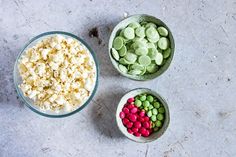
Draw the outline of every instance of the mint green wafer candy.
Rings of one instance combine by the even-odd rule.
[[[149,105],[148,109],[149,107],[149,110],[152,110],[154,108],[153,105]]]
[[[168,34],[168,30],[164,27],[160,26],[162,27],[158,27],[157,29],[159,33],[161,36],[165,36],[165,38]]]
[[[161,127],[162,126],[162,122],[158,120],[155,122],[155,124],[157,127]]]
[[[120,50],[118,50],[120,56],[122,57],[126,55],[127,51],[127,49],[125,45],[124,44]]]
[[[148,42],[147,45],[148,48],[155,48],[156,50],[156,47],[154,43]]]
[[[145,36],[145,28],[143,27],[138,27],[137,29],[136,27],[135,33],[136,35],[142,38],[146,37]]]
[[[161,37],[158,41],[158,47],[162,50],[166,50],[168,48],[169,44],[169,40],[167,38],[163,37]]]
[[[131,68],[134,69],[139,70],[143,70],[144,68],[145,67],[137,63],[133,63],[135,64],[131,65]]]
[[[156,24],[149,22],[151,23],[147,23],[145,26],[146,28],[151,27],[157,28],[155,27],[157,27]]]
[[[158,66],[157,65],[152,63],[153,64],[148,65],[146,68],[149,73],[153,73],[157,71],[158,70]]]
[[[122,38],[123,37],[119,37],[119,36],[115,38],[113,42],[113,48],[117,49],[115,50],[120,50],[122,47],[124,43],[124,42]]]
[[[136,49],[140,47],[147,47],[147,43],[145,41],[141,40],[136,40],[132,45],[134,46],[131,48]]]
[[[124,37],[128,39],[133,39],[135,37],[134,30],[132,27],[128,27],[124,29]]]
[[[141,70],[137,70],[133,69],[132,71],[131,69],[128,73],[132,75],[137,75],[141,74],[142,71]]]
[[[137,99],[138,100],[135,100],[134,104],[138,107],[139,107],[143,104],[142,103],[141,101]]]
[[[141,26],[140,25],[138,22],[137,22],[133,22],[128,25],[128,26],[134,29],[135,29]]]
[[[143,103],[144,107],[149,107],[150,103],[149,101],[145,100]]]
[[[158,42],[160,38],[158,37],[156,38],[148,38],[148,41],[153,42],[151,43],[155,43]]]
[[[130,62],[133,63],[137,60],[137,55],[133,54],[134,53],[129,53],[127,52],[125,56],[125,59]]]
[[[139,75],[144,75],[146,72],[146,67],[143,68],[145,69],[143,69],[141,74]]]
[[[166,49],[163,53],[163,58],[165,58],[165,59],[169,57],[171,52],[171,49],[170,48]]]
[[[147,98],[147,100],[151,103],[152,103],[154,99],[152,95],[148,95]]]
[[[140,96],[140,100],[143,101],[147,100],[146,99],[146,97],[147,96],[144,95]]]
[[[135,53],[138,55],[147,55],[148,51],[149,50],[145,47],[140,47],[136,49],[135,48]]]
[[[156,55],[155,62],[157,65],[161,65],[163,60],[163,55],[161,53],[157,53]]]
[[[111,48],[111,53],[113,57],[115,60],[119,61],[119,53],[115,50],[117,49]]]
[[[149,39],[157,39],[158,42],[159,38],[159,35],[156,29],[152,27],[150,27],[146,29],[146,35],[148,39],[150,41]]]
[[[132,64],[132,63],[128,61],[124,58],[120,58],[119,61],[119,63],[125,65]]]
[[[150,57],[146,56],[147,55],[143,55],[139,57],[138,61],[141,65],[145,66],[149,66],[147,65],[151,64],[151,60]]]
[[[127,67],[121,64],[118,65],[118,66],[121,72],[126,73],[127,73],[128,70]]]
[[[148,50],[148,54],[147,54],[150,58],[151,60],[155,60],[158,52],[156,48],[149,48]]]

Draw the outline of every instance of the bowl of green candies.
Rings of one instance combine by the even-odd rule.
[[[169,125],[170,119],[170,115],[168,106],[166,101],[159,94],[154,91],[150,89],[144,88],[138,88],[130,91],[123,96],[120,101],[117,108],[116,113],[116,120],[119,130],[128,138],[133,141],[143,143],[150,142],[155,140],[161,137],[165,132]]]
[[[118,23],[113,30],[110,37],[108,46],[109,50],[109,54],[111,61],[113,65],[121,75],[134,80],[144,81],[153,79],[159,76],[165,72],[168,68],[172,60],[174,54],[175,46],[174,39],[170,30],[164,22],[157,18],[149,15],[142,14],[140,15],[134,15],[127,18]]]

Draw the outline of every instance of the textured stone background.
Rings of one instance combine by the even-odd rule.
[[[0,157],[64,157],[83,156],[90,157],[99,156],[103,157],[116,156],[141,156],[150,157],[154,156],[177,157],[231,157],[236,156],[236,97],[235,93],[236,89],[236,0],[121,0],[117,1],[111,0],[33,0],[29,1],[23,0],[0,0]],[[43,32],[53,30],[61,30],[73,33],[81,37],[90,44],[95,51],[100,62],[101,75],[98,91],[92,103],[79,113],[67,118],[59,119],[51,119],[37,115],[25,107],[18,99],[14,90],[12,74],[14,62],[19,51],[29,39]],[[108,56],[107,45],[111,30],[122,18],[126,11],[129,15],[141,13],[151,14],[163,20],[171,29],[175,38],[176,48],[174,59],[168,71],[158,78],[147,82],[138,82],[127,79],[119,75],[112,66]],[[165,98],[169,104],[171,115],[171,122],[166,134],[156,141],[148,144],[138,144],[128,140],[117,129],[114,116],[117,103],[122,95],[127,91],[137,87],[147,87],[155,90]],[[97,27],[99,32],[100,44],[99,39],[89,37],[88,32],[92,27]]]

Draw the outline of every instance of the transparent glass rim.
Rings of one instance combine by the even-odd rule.
[[[55,118],[60,118],[69,116],[74,114],[80,111],[90,103],[93,97],[94,97],[98,87],[99,69],[98,65],[98,61],[96,56],[94,52],[86,42],[80,38],[73,34],[67,32],[59,31],[49,31],[51,32],[46,32],[38,35],[31,39],[23,48],[18,55],[15,62],[14,67],[13,75],[14,79],[14,84],[18,95],[23,101],[26,106],[34,112],[38,114],[46,117]],[[96,79],[94,87],[92,93],[86,101],[79,107],[71,112],[70,112],[63,114],[48,114],[44,112],[41,112],[33,107],[31,107],[35,104],[30,103],[20,91],[19,87],[18,86],[16,78],[17,72],[18,61],[21,56],[24,52],[27,47],[33,42],[42,37],[50,35],[58,35],[56,34],[69,36],[73,38],[74,38],[83,44],[89,51],[92,56],[96,66]]]

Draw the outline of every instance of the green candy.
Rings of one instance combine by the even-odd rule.
[[[164,115],[160,113],[155,117],[159,120],[163,120],[164,119]]]
[[[141,70],[137,70],[133,69],[134,70],[131,70],[130,69],[129,74],[134,75],[138,75],[142,73],[142,71]]]
[[[159,48],[162,50],[166,50],[168,48],[169,44],[169,40],[167,38],[163,37],[161,37],[158,42],[159,43],[157,43]]]
[[[150,57],[146,56],[147,55],[143,55],[139,57],[138,60],[139,63],[144,66],[149,66],[147,65],[151,64],[151,60]]]
[[[148,111],[148,107],[144,107],[144,110],[147,111]]]
[[[138,107],[140,107],[142,104],[143,103],[139,100],[135,100],[134,104]]]
[[[149,101],[145,100],[143,103],[144,107],[149,107],[150,103]]]
[[[155,115],[159,114],[158,113],[157,109],[155,108],[152,109],[152,114]]]
[[[152,117],[152,112],[150,111],[148,111],[147,114],[148,117]]]
[[[139,27],[135,30],[135,34],[140,37],[143,38],[145,37],[145,28],[143,27]]]
[[[124,43],[124,42],[122,38],[123,37],[119,37],[119,36],[115,38],[113,42],[113,48],[117,49],[115,50],[120,50],[122,47]]]
[[[148,109],[149,107],[149,111],[150,110],[154,108],[153,105],[149,105]]]
[[[160,53],[156,53],[155,62],[157,65],[161,65],[163,60],[163,55]]]
[[[155,124],[157,127],[161,127],[162,126],[162,122],[158,120],[155,122]]]
[[[135,52],[137,55],[147,55],[148,51],[149,50],[145,47],[140,47],[136,49]]]
[[[121,64],[118,65],[118,66],[120,70],[124,73],[127,73],[128,70],[127,67]]]
[[[153,104],[155,108],[159,108],[160,107],[160,103],[158,102],[154,102],[154,104]]]
[[[165,108],[164,107],[160,107],[158,110],[159,113],[165,113]]]
[[[151,118],[151,119],[154,123],[157,119],[157,116],[156,115],[152,115]]]
[[[119,54],[116,49],[112,48],[111,51],[111,53],[114,59],[118,61],[119,61],[119,57],[120,59]]]
[[[119,51],[118,49],[119,55],[120,57],[124,57],[126,55],[127,51],[127,49],[125,45],[123,46],[122,47]]]
[[[133,54],[134,53],[127,52],[125,56],[125,59],[130,62],[133,63],[137,60],[137,55]]]
[[[144,95],[140,96],[140,100],[143,101],[147,100],[146,99],[146,97],[147,96]]]
[[[149,95],[148,94],[147,99],[151,104],[154,100],[153,96]]]
[[[157,31],[154,27],[148,27],[146,30],[146,35],[148,39],[157,39],[157,41],[158,41],[160,37]],[[148,40],[151,42],[153,41]]]
[[[155,60],[157,56],[158,50],[155,48],[149,48],[148,50],[148,54],[147,54],[150,58],[151,60]]]
[[[125,65],[132,64],[132,63],[128,61],[124,58],[120,58],[119,61],[119,63]]]
[[[165,37],[168,36],[168,30],[165,28],[161,26],[162,27],[158,27],[157,29],[160,35]]]
[[[140,25],[138,22],[137,22],[133,22],[128,25],[128,26],[134,29],[135,29],[141,26]]]
[[[131,66],[132,69],[141,70],[141,71],[144,70],[144,66],[141,65],[137,63],[135,63],[132,65]]]
[[[156,28],[157,27],[156,24],[152,23],[148,23],[144,26],[147,27],[145,28],[152,27]]]
[[[132,27],[128,27],[124,29],[124,36],[125,38],[130,40],[134,38],[135,37],[134,30]]]
[[[153,73],[157,71],[158,70],[158,66],[155,64],[151,64],[146,67],[148,68],[146,68],[149,73]]]
[[[169,48],[167,49],[163,52],[163,58],[165,59],[169,57],[171,53],[171,49]]]

